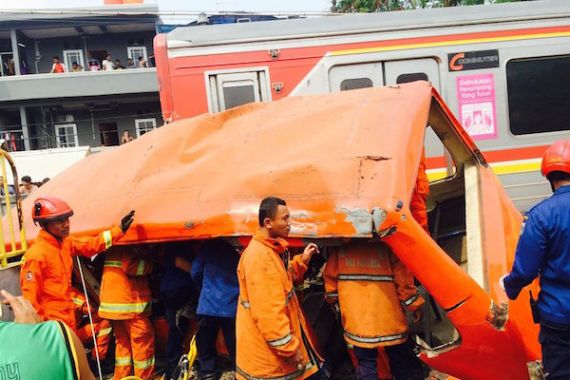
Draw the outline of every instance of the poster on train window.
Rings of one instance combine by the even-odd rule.
[[[457,94],[459,110],[459,117],[463,127],[474,140],[482,139],[497,138],[496,110],[495,91],[494,74],[489,73],[487,74],[481,74],[460,76],[456,77]]]

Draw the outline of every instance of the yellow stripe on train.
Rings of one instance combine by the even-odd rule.
[[[353,54],[357,54],[378,52],[396,50],[401,50],[434,47],[440,47],[467,44],[498,42],[523,40],[532,39],[552,38],[557,37],[566,37],[570,36],[570,32],[553,32],[551,33],[542,33],[534,34],[491,37],[472,39],[466,39],[432,42],[428,42],[412,44],[408,44],[362,48],[341,50],[329,52],[327,56],[337,56]]]
[[[501,162],[491,163],[490,165],[496,175],[516,174],[521,173],[540,171],[541,159],[537,158],[538,159],[529,159],[525,160]],[[435,169],[428,169],[426,173],[430,182],[442,179],[448,176],[446,168],[437,168]]]

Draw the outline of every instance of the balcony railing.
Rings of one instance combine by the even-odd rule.
[[[11,130],[7,131],[0,131],[0,137],[3,141],[3,145],[1,148],[9,152],[26,151],[26,142],[28,142],[31,150],[44,149],[65,148],[69,148],[81,146],[90,146],[93,151],[99,151],[109,147],[121,145],[121,141],[124,130],[110,130],[91,132],[87,132],[69,133],[55,136],[50,133],[45,133],[25,139],[21,130]],[[161,115],[153,113],[145,115],[147,117],[159,119]],[[141,135],[148,131],[139,131]],[[136,136],[131,135],[131,137],[136,138]],[[106,139],[106,143],[102,142]]]
[[[158,92],[158,82],[155,68],[130,69],[109,71],[91,71],[21,75],[0,77],[0,101],[18,101],[40,99],[69,98],[88,96],[103,96],[107,95],[141,93]]]

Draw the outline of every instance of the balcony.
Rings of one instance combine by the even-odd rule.
[[[110,71],[82,72],[74,72],[54,74],[36,74],[4,77],[0,77],[0,102],[8,102],[49,99],[87,97],[158,92],[158,82],[155,68],[142,68],[138,69],[131,69]]]

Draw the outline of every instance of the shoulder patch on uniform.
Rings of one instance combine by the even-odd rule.
[[[25,279],[28,281],[33,281],[34,277],[34,275],[32,271],[27,271],[25,274]]]

